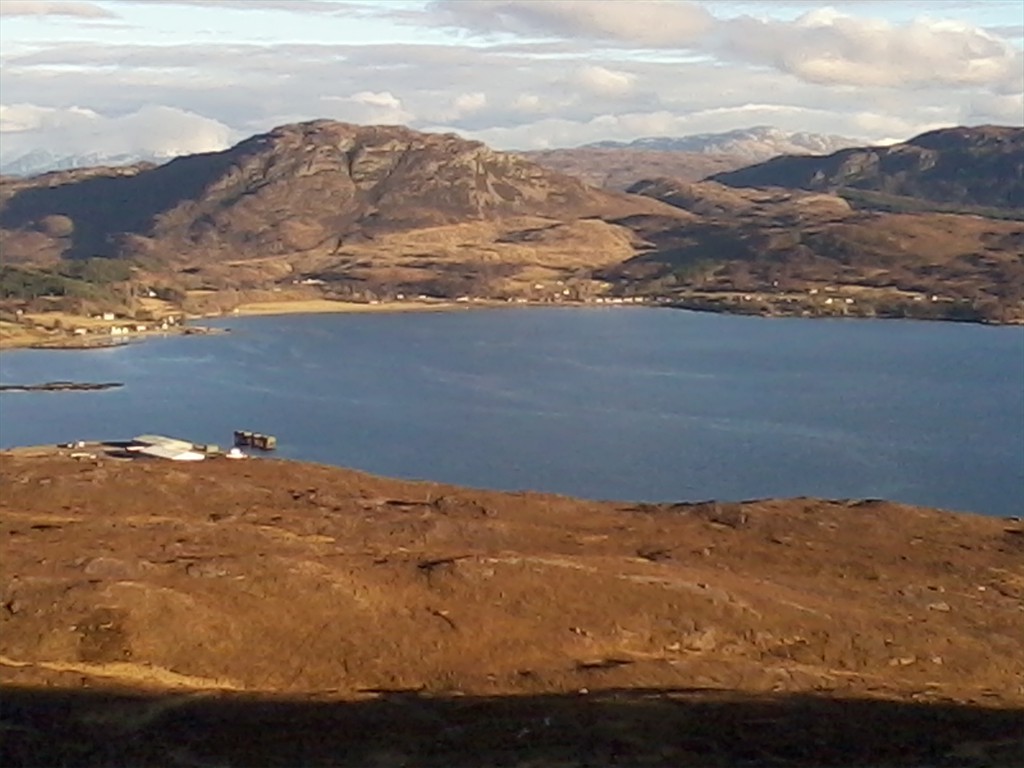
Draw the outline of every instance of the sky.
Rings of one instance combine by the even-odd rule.
[[[1024,125],[1024,0],[703,0],[0,0],[0,164],[37,149],[64,155],[171,155],[220,149],[281,124],[323,117],[365,124],[404,124],[419,130],[453,132],[511,151],[576,146],[589,142],[726,131],[758,125],[850,137],[869,143],[890,142],[949,125]]]

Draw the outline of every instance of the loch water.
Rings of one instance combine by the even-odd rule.
[[[993,515],[1024,512],[1024,328],[932,322],[755,318],[647,308],[581,309],[552,308],[380,314],[303,315],[231,318],[212,322],[232,332],[206,336],[173,336],[105,350],[15,350],[0,354],[0,382],[21,384],[51,381],[125,382],[122,388],[98,392],[0,393],[0,447],[161,433],[205,443],[229,444],[233,429],[250,429],[278,436],[278,456],[358,468],[380,474],[499,489],[548,491],[592,498],[661,501],[805,496],[888,499]]]

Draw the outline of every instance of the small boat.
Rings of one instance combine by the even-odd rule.
[[[236,430],[234,433],[234,445],[240,447],[252,447],[261,450],[270,451],[275,449],[277,442],[276,437],[269,435],[243,430]]]

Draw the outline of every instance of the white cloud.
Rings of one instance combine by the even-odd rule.
[[[712,19],[709,13],[697,3],[672,0],[548,0],[529,2],[518,0],[438,0],[428,6],[442,24],[484,33],[500,33],[608,40],[640,45],[681,45],[699,37],[710,27]]]
[[[100,19],[109,18],[118,18],[117,15],[91,2],[77,2],[73,0],[0,0],[0,16],[8,17],[23,16],[61,16]]]
[[[971,100],[970,104],[963,112],[962,119],[966,122],[975,123],[1024,124],[1024,92],[1006,95],[992,94],[980,94]]]
[[[349,96],[326,96],[321,98],[321,102],[326,102],[332,114],[322,115],[350,122],[368,124],[383,124],[394,125],[411,123],[416,117],[404,107],[402,101],[389,91],[376,92],[362,91]]]
[[[518,95],[512,104],[512,108],[517,112],[529,114],[535,114],[544,111],[544,105],[542,99],[535,94],[529,93],[523,93]]]
[[[571,81],[591,93],[604,96],[614,96],[624,94],[632,90],[636,77],[630,73],[609,69],[601,66],[590,65],[579,68],[574,74]]]
[[[498,33],[606,41],[639,48],[670,50],[693,55],[722,56],[774,68],[813,83],[828,85],[915,87],[938,85],[994,85],[1014,75],[1016,66],[1014,46],[997,35],[969,23],[920,17],[902,24],[846,14],[829,7],[814,9],[792,21],[768,20],[750,17],[716,18],[700,5],[676,0],[545,0],[541,2],[518,2],[514,0],[439,0],[430,6],[441,24],[477,33]]]
[[[821,9],[806,14],[793,22],[766,21],[743,17],[718,23],[717,30],[722,51],[745,61],[771,66],[815,84],[896,87],[996,85],[1014,75],[1016,51],[1008,43],[976,27],[959,22],[937,21],[922,17],[901,26],[883,21],[849,16],[830,9]]]
[[[471,114],[479,111],[485,107],[487,103],[487,98],[485,93],[481,92],[459,94],[454,100],[453,105],[454,110],[461,116]]]
[[[3,134],[2,151],[5,162],[43,146],[57,156],[92,154],[155,156],[169,156],[219,150],[228,146],[237,136],[224,124],[192,112],[165,106],[147,106],[128,114],[117,116],[106,116],[81,107],[51,108],[28,104],[0,105],[0,130]]]
[[[278,11],[301,14],[329,14],[334,15],[353,12],[359,9],[357,4],[332,0],[145,0],[146,4],[184,5],[242,12],[263,11]]]
[[[100,118],[96,111],[75,106],[65,109],[48,108],[30,104],[14,104],[10,105],[0,105],[0,133],[23,133],[48,128],[59,128],[69,125],[82,124]]]
[[[866,18],[883,5],[839,1],[842,12],[818,11],[796,19],[723,18],[738,5],[705,3],[720,19],[673,0],[655,4],[663,17],[645,17],[647,6],[632,2],[540,0],[536,2],[442,2],[408,13],[404,21],[434,19],[435,28],[423,30],[428,42],[325,42],[335,18],[320,12],[340,5],[320,0],[300,5],[318,16],[280,18],[288,27],[288,42],[267,41],[226,13],[229,31],[202,31],[215,12],[163,13],[167,19],[195,21],[191,37],[182,30],[100,31],[94,23],[77,27],[85,32],[61,41],[3,36],[0,90],[5,104],[0,119],[5,154],[12,140],[58,150],[91,131],[97,144],[136,141],[117,130],[93,130],[156,103],[169,104],[245,136],[283,123],[325,117],[360,123],[405,124],[415,128],[453,130],[502,148],[574,145],[602,139],[627,140],[650,134],[682,135],[769,124],[786,130],[831,133],[865,139],[908,138],[920,129],[958,123],[1023,123],[1024,64],[1019,49],[970,23],[921,19],[897,24]],[[372,28],[387,34],[389,7],[383,3]],[[441,15],[463,32],[460,39],[436,23]],[[242,0],[235,7],[286,3],[290,0]],[[655,30],[638,31],[623,20],[629,14]],[[151,0],[130,0],[122,5],[103,0],[116,11]],[[218,8],[225,0],[201,0],[193,5]],[[365,5],[341,3],[358,17]],[[408,39],[408,28],[397,26],[396,39]],[[665,18],[686,27],[676,34]],[[58,130],[58,119],[78,126]],[[966,21],[982,19],[964,10]]]

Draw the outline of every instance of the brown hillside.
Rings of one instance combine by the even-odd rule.
[[[732,186],[751,187],[779,187],[825,190],[848,188],[950,204],[993,207],[1020,211],[1024,206],[1024,128],[997,126],[944,128],[923,134],[906,142],[884,147],[869,147],[842,150],[826,157],[782,156],[748,168],[714,175],[711,180]]]
[[[364,243],[385,234],[449,225],[539,216],[554,223],[613,216],[651,204],[605,193],[521,159],[451,135],[422,134],[402,127],[358,126],[323,120],[281,127],[222,152],[182,157],[158,167],[137,166],[126,169],[94,169],[48,174],[34,179],[5,181],[0,212],[4,251],[9,263],[92,256],[133,257],[178,265],[208,265],[227,260],[270,258],[317,258],[336,254],[349,245]]]
[[[451,135],[422,134],[402,127],[358,126],[324,120],[281,127],[222,152],[178,158],[165,165],[58,172],[27,180],[5,180],[0,197],[0,242],[6,262],[59,270],[60,259],[103,256],[133,259],[146,267],[151,280],[199,290],[264,289],[291,284],[297,277],[323,280],[345,296],[359,293],[505,297],[527,294],[541,283],[547,296],[563,290],[558,281],[586,285],[592,269],[620,262],[638,253],[638,242],[630,230],[611,221],[632,213],[656,211],[673,218],[675,212],[655,201],[601,191],[527,161]]]
[[[635,184],[631,192],[651,196],[701,218],[687,226],[651,217],[635,219],[629,224],[654,247],[612,271],[609,279],[633,281],[649,290],[671,292],[684,286],[709,291],[745,293],[770,290],[795,310],[827,314],[840,307],[830,302],[830,308],[808,306],[808,290],[831,289],[843,294],[841,310],[854,314],[908,314],[925,317],[931,312],[950,318],[1024,321],[1024,261],[1020,256],[1024,238],[1024,223],[973,216],[936,213],[903,214],[856,210],[843,198],[830,194],[773,188],[735,188],[712,182],[688,183],[672,179],[656,179]]]
[[[548,766],[631,764],[658,765],[732,765],[743,758],[792,765],[946,764],[964,750],[978,763],[1019,753],[1024,699],[1024,548],[1020,524],[879,502],[777,501],[664,505],[589,502],[535,494],[506,494],[384,479],[344,470],[269,460],[209,461],[190,466],[24,455],[0,454],[0,518],[5,553],[0,564],[0,675],[21,691],[3,711],[7,754],[92,754],[65,764],[103,764],[104,735],[117,738],[123,764],[166,764],[168,750],[180,764],[270,765],[318,745],[336,751],[305,764],[382,765],[498,764]],[[37,687],[159,694],[150,706],[95,696],[48,705]],[[375,700],[397,729],[321,730]],[[819,717],[860,706],[871,723],[870,702],[895,716],[875,734]],[[287,716],[242,707],[257,694],[308,703]],[[606,704],[625,707],[605,721],[591,719]],[[318,713],[316,702],[336,702],[338,714]],[[639,696],[653,708],[626,707]]]

